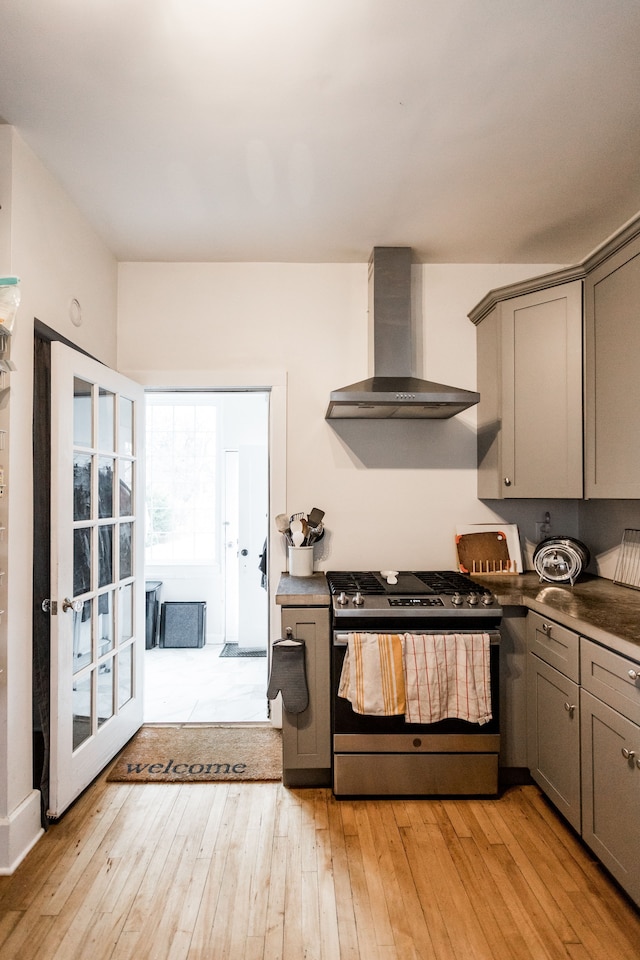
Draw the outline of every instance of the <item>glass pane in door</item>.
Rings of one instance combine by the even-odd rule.
[[[121,707],[131,699],[133,695],[133,656],[134,646],[130,644],[122,650],[118,656],[118,706]]]
[[[114,513],[113,483],[114,481],[114,462],[113,458],[101,457],[98,460],[98,517],[102,519],[113,517]]]
[[[92,455],[76,453],[74,456],[74,513],[73,517],[74,521],[87,520],[91,519],[91,494],[92,472]]]
[[[75,750],[91,736],[92,699],[92,677],[93,671],[89,671],[81,678],[74,681],[73,690],[73,749]]]
[[[114,407],[115,397],[111,392],[101,387],[99,391],[98,420],[98,443],[100,451],[113,451],[115,448],[115,414]]]
[[[91,585],[91,527],[80,527],[73,530],[73,592],[75,596],[89,592]]]
[[[114,661],[111,657],[106,663],[100,665],[97,675],[97,692],[98,714],[97,722],[99,727],[114,715],[114,693],[113,686],[114,674],[113,667]]]
[[[90,663],[92,659],[92,600],[85,600],[80,611],[73,611],[73,673],[76,674]]]
[[[113,525],[103,525],[98,528],[99,548],[98,571],[98,587],[103,587],[113,583]]]
[[[75,446],[92,447],[93,425],[92,384],[75,376],[73,384],[74,393],[73,412],[73,441]]]

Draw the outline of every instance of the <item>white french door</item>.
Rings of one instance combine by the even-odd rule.
[[[51,706],[50,801],[48,815],[56,819],[75,799],[141,726],[145,635],[143,433],[144,397],[142,388],[103,365],[59,343],[51,343],[52,434],[51,439]]]

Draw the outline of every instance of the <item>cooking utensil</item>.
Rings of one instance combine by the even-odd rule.
[[[283,534],[288,532],[289,528],[289,518],[284,514],[280,514],[275,517],[275,522],[277,530]]]
[[[551,537],[540,542],[536,548],[533,557],[534,567],[541,579],[550,582],[567,582],[574,583],[589,563],[590,555],[588,548],[580,541],[569,537]]]
[[[322,522],[325,512],[318,508],[314,507],[310,512],[307,519],[311,527],[316,527]]]
[[[324,533],[324,528],[322,523],[319,523],[317,526],[309,528],[309,532],[307,538],[307,542],[309,546],[317,542],[323,537]]]
[[[290,529],[292,542],[294,546],[298,547],[303,545],[305,538],[302,521],[301,519],[294,519],[291,523]]]

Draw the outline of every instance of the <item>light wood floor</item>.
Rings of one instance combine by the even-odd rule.
[[[45,960],[142,960],[146,958],[176,960],[412,960],[416,958],[502,960],[637,960],[640,955],[640,916],[532,786],[512,788],[498,801],[335,801],[328,790],[288,790],[278,783],[240,784],[140,785],[107,784],[102,776],[59,823],[52,827],[13,876],[0,878],[0,957]]]

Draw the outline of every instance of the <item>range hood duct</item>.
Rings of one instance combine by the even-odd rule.
[[[413,375],[411,280],[412,250],[407,247],[374,247],[369,263],[369,310],[373,317],[374,376],[331,392],[325,419],[446,419],[477,403],[480,398],[479,393],[420,379]]]

